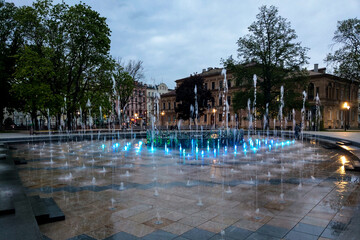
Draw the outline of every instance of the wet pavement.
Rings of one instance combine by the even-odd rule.
[[[288,141],[262,142],[261,147],[251,147],[249,143],[245,154],[243,146],[225,148],[216,146],[202,149],[152,149],[146,146],[139,140],[122,140],[118,141],[96,141],[39,143],[19,144],[11,156],[26,159],[28,164],[18,166],[18,172],[28,195],[39,195],[43,197],[53,197],[66,216],[65,221],[41,225],[40,230],[47,239],[229,239],[350,239],[357,233],[352,227],[356,220],[360,197],[359,172],[345,172],[345,166],[348,156],[338,151],[324,148],[315,144]]]

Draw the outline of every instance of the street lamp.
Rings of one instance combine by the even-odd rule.
[[[345,124],[344,128],[346,132],[347,126],[346,122],[349,122],[348,123],[349,126],[350,124],[350,114],[349,116],[350,104],[349,106],[348,102],[345,102],[343,106],[344,109],[347,109],[348,114],[347,112],[348,118],[347,116],[348,120],[348,121],[346,121],[346,116],[345,117],[345,122],[344,126]]]
[[[165,112],[163,110],[161,113],[162,118],[161,116],[162,120],[161,118],[162,122],[161,120],[163,126],[164,124],[164,118]]]
[[[212,110],[214,114],[214,125],[216,129],[216,112],[217,110],[215,108]]]

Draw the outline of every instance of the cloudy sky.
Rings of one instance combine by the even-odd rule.
[[[82,0],[107,19],[107,23],[112,31],[111,42],[111,55],[116,58],[120,57],[126,60],[133,59],[144,61],[145,77],[144,81],[149,84],[163,82],[173,89],[175,85],[174,81],[209,67],[221,67],[220,60],[231,55],[236,56],[236,40],[248,33],[247,29],[250,24],[256,20],[256,15],[259,11],[259,7],[263,5],[273,5],[278,7],[280,15],[290,21],[297,34],[302,46],[310,48],[308,55],[310,59],[308,68],[311,69],[314,63],[319,63],[319,67],[326,66],[323,60],[327,53],[331,51],[332,38],[338,21],[358,17],[360,10],[360,0],[291,0],[229,0],[223,1],[214,0]],[[18,6],[23,5],[29,5],[34,1],[28,0],[5,0],[14,3]],[[75,0],[64,0],[70,5],[80,2]]]

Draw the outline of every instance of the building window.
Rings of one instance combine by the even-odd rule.
[[[219,106],[222,106],[222,97],[219,97]]]
[[[168,102],[168,109],[171,109],[171,104],[172,103]]]
[[[291,121],[292,119],[293,121],[293,116],[292,112],[289,112],[287,116],[287,120]]]
[[[165,101],[163,104],[163,110],[165,110]]]
[[[174,109],[176,109],[176,102],[173,103]]]
[[[205,114],[204,117],[204,123],[208,122],[207,121],[207,114]]]
[[[223,89],[223,82],[221,81],[219,81],[219,89]]]
[[[221,122],[222,120],[222,114],[219,114],[218,121]]]
[[[310,83],[308,87],[308,98],[309,100],[313,100],[314,98],[314,84],[312,83]]]
[[[215,82],[212,82],[212,90],[216,89],[215,88]]]
[[[227,96],[227,101],[229,107],[231,104],[231,96]]]
[[[206,91],[208,87],[208,84],[206,83],[204,83],[204,87]]]
[[[231,88],[231,80],[228,80],[227,84],[228,82],[228,88]]]
[[[316,87],[316,96],[319,96],[320,97],[319,87]]]

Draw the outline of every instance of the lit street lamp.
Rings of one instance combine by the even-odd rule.
[[[165,125],[164,122],[164,117],[165,113],[163,110],[161,113],[162,118],[161,116],[161,122],[162,124],[160,125]]]
[[[349,106],[348,102],[345,102],[343,106],[344,109],[347,109],[347,116],[348,114],[347,118],[348,118],[346,122],[346,114],[345,117],[345,122],[344,126],[345,132],[350,124],[350,116],[349,111],[350,113],[349,109],[350,111],[350,104]]]
[[[215,108],[212,110],[214,114],[214,125],[216,129],[216,112],[217,110]]]

